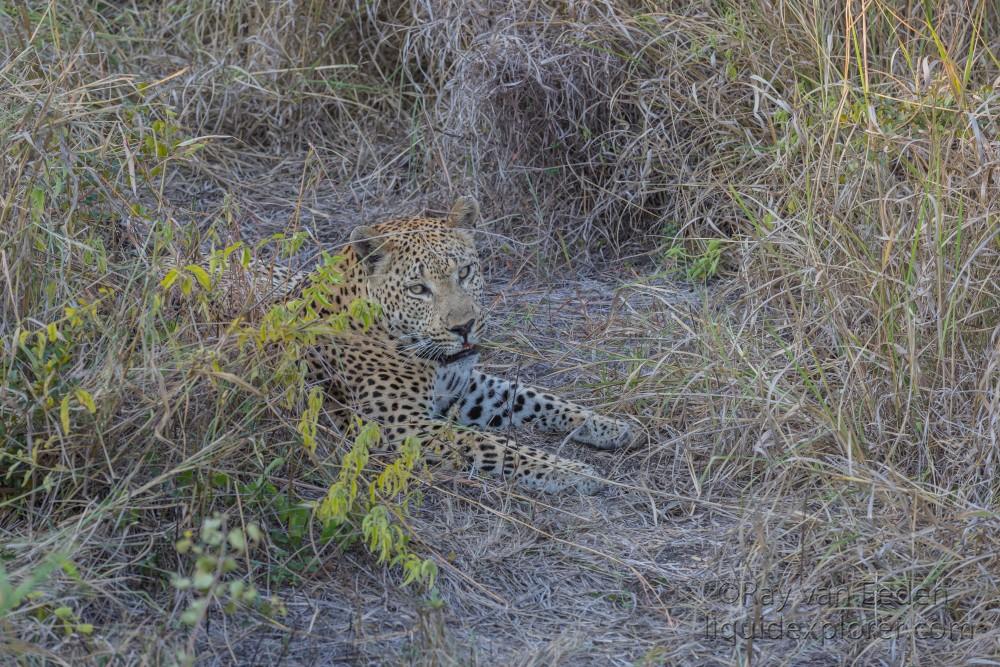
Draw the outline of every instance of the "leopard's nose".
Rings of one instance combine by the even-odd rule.
[[[450,328],[449,330],[459,336],[461,336],[464,341],[468,342],[468,337],[472,330],[475,323],[475,319],[471,319],[463,324]]]

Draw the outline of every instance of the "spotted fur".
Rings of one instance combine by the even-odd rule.
[[[533,423],[546,430],[567,433],[570,439],[602,449],[613,449],[630,442],[630,428],[625,422],[600,415],[544,391],[475,371],[476,346],[483,332],[483,283],[479,259],[469,230],[478,216],[478,207],[472,198],[459,198],[447,219],[410,218],[356,228],[344,253],[344,282],[329,288],[328,299],[333,309],[342,309],[358,297],[379,303],[383,314],[370,329],[354,323],[347,332],[317,344],[308,354],[309,382],[323,384],[333,407],[379,423],[389,445],[414,435],[422,441],[426,459],[469,471],[498,475],[526,488],[550,492],[573,488],[590,493],[600,487],[600,478],[590,466],[520,444],[505,433],[512,428]],[[287,274],[280,270],[268,279],[294,286],[281,292],[291,294],[310,282],[307,274]]]

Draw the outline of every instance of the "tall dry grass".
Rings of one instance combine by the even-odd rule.
[[[728,519],[715,559],[733,566],[735,580],[790,586],[807,621],[874,617],[870,608],[809,606],[807,591],[874,580],[948,593],[944,602],[893,607],[901,635],[882,641],[795,644],[794,658],[946,664],[998,656],[997,469],[1000,337],[1000,138],[1000,10],[987,0],[937,2],[497,2],[243,1],[151,4],[35,2],[0,5],[0,337],[3,350],[0,393],[0,649],[28,664],[171,660],[203,637],[178,621],[187,599],[169,583],[187,563],[173,545],[206,518],[256,493],[262,500],[239,516],[281,534],[302,518],[295,503],[321,495],[328,470],[306,457],[278,393],[259,390],[264,367],[242,366],[240,383],[211,363],[229,359],[223,330],[197,299],[157,311],[163,257],[299,229],[328,242],[361,218],[441,206],[461,191],[477,193],[490,217],[489,256],[551,272],[618,266],[656,297],[662,272],[712,280],[704,308],[677,313],[675,330],[643,332],[675,343],[669,355],[637,361],[629,377],[609,382],[654,437],[647,461],[625,489],[683,499],[682,508]],[[733,619],[767,618],[774,610],[698,597],[674,613],[689,640],[660,655],[680,661],[751,661],[763,648],[750,640],[731,646],[697,639],[697,614]],[[316,563],[340,562],[333,549],[273,539],[261,556],[240,566],[247,582],[315,576]],[[946,640],[918,636],[919,623],[975,629]],[[655,446],[667,426],[682,434],[671,452]],[[244,604],[242,613],[271,618],[273,609]]]

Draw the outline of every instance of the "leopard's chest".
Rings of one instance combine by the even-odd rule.
[[[467,391],[472,371],[479,357],[473,356],[445,366],[439,367],[436,371],[432,387],[432,404],[435,417],[446,417],[449,411]]]

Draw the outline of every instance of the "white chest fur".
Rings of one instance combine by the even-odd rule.
[[[436,374],[433,391],[433,403],[436,417],[445,417],[449,411],[467,391],[473,367],[478,360],[478,355],[474,355],[451,364],[439,367]]]

